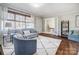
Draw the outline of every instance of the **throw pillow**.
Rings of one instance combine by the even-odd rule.
[[[16,33],[18,34],[14,35],[14,37],[19,38],[23,38],[22,34]]]
[[[24,35],[30,34],[30,32],[31,31],[28,30],[24,31]]]

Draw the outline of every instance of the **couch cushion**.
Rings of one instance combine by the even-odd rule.
[[[14,37],[22,40],[23,39],[24,39],[23,35],[18,33],[15,35],[14,36]]]
[[[23,31],[18,29],[14,31],[16,32],[14,33],[23,34]]]
[[[31,31],[27,30],[22,32],[24,32],[24,35],[30,34],[30,32]]]
[[[32,33],[29,35],[30,34],[26,35],[27,39],[31,39],[37,37],[37,34],[36,33]]]
[[[30,33],[36,33],[38,32],[34,29],[30,29]]]

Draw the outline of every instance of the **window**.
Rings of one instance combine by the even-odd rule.
[[[26,28],[34,28],[34,24],[32,23],[26,23]]]
[[[25,23],[23,22],[16,22],[16,29],[24,29],[25,27]]]
[[[25,21],[25,16],[20,15],[16,15],[16,19],[14,20],[19,21]]]
[[[30,28],[34,28],[34,23],[31,17],[27,17],[23,15],[17,14],[16,12],[16,14],[12,12],[8,12],[8,14],[7,19],[3,21],[4,20],[1,21],[2,25],[1,24],[2,28],[0,28],[6,30],[11,29],[21,29]]]
[[[26,17],[26,28],[34,28],[34,22],[32,18]]]
[[[8,13],[7,20],[14,20],[14,14],[12,13]]]

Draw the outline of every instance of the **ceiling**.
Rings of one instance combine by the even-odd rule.
[[[40,7],[36,8],[29,4],[32,4],[30,3],[7,3],[2,5],[5,5],[12,8],[19,9],[31,14],[35,15],[35,16],[48,17],[56,16],[65,14],[69,13],[73,13],[78,11],[79,9],[78,10],[79,4],[77,3],[39,3],[42,5]]]

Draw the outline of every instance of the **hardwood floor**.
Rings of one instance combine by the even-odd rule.
[[[43,33],[38,34],[40,35],[47,36],[48,37],[61,39],[62,41],[56,53],[56,55],[77,55],[79,50],[78,51],[79,47],[79,43],[77,42],[71,41],[66,38],[58,36],[56,36],[51,34]]]

